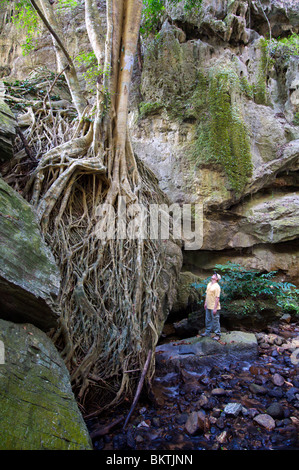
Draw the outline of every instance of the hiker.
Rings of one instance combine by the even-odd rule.
[[[206,293],[206,297],[204,306],[205,310],[205,332],[200,336],[210,336],[212,332],[216,335],[212,338],[219,341],[221,336],[220,323],[220,308],[221,310],[220,301],[220,297],[221,289],[218,282],[221,278],[220,274],[214,273],[211,280],[207,286]]]

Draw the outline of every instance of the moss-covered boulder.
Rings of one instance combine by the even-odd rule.
[[[36,217],[31,206],[17,193],[0,178],[0,300],[0,317],[7,320],[17,322],[29,322],[46,331],[56,325],[58,316],[55,304],[55,300],[59,292],[60,280],[60,274],[51,251],[42,238]]]
[[[10,109],[6,104],[0,97],[0,164],[7,160],[11,159],[13,155],[13,142],[16,135],[16,121],[14,116]]]
[[[68,372],[64,363],[51,341],[45,334],[31,324],[15,324],[0,319],[0,340],[4,346],[4,364],[0,364],[0,450],[87,450],[92,448],[90,438],[85,424],[76,402],[72,391]]]

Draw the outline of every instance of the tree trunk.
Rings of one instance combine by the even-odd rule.
[[[53,339],[69,368],[75,393],[83,404],[97,396],[101,410],[113,406],[126,397],[134,396],[137,377],[134,371],[143,370],[149,349],[153,351],[158,340],[156,311],[160,308],[157,283],[163,261],[164,249],[161,242],[132,237],[104,239],[100,236],[109,226],[109,215],[99,216],[104,204],[111,206],[112,212],[120,207],[125,195],[128,206],[139,201],[147,211],[150,203],[161,203],[160,193],[141,164],[137,164],[133,151],[128,130],[128,106],[133,67],[138,38],[142,6],[142,0],[107,0],[107,30],[103,79],[97,82],[96,113],[84,122],[80,121],[73,133],[73,138],[43,155],[36,169],[31,201],[36,206],[42,228],[59,262],[63,280],[59,300],[61,311],[60,326]],[[94,0],[85,0],[85,16],[89,31],[90,40],[100,67],[103,57],[97,25]],[[68,73],[68,83],[80,117],[85,103],[75,81],[70,80],[71,64]],[[52,8],[45,0],[41,0],[44,14],[53,29],[57,28]],[[56,43],[57,58],[61,66],[65,66],[65,55]],[[148,378],[153,372],[154,360],[150,360]],[[129,215],[125,214],[125,225],[130,223]]]

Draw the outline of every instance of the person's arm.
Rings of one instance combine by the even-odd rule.
[[[215,299],[215,303],[213,311],[213,314],[216,315],[218,306],[219,305],[220,295],[221,290],[219,285],[217,283],[217,292],[218,296]]]
[[[217,310],[219,302],[220,297],[216,297],[215,302],[213,313],[215,315],[217,312]]]

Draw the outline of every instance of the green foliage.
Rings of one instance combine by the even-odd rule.
[[[232,96],[242,93],[242,88],[238,74],[231,68],[227,69],[225,68],[215,69],[211,69],[208,77],[205,77],[203,73],[199,74],[197,89],[193,96],[193,105],[195,109],[195,114],[198,120],[197,133],[193,150],[193,159],[197,160],[197,163],[204,162],[213,162],[220,165],[224,170],[230,182],[232,189],[237,192],[241,192],[252,172],[252,168],[249,135],[241,113],[239,108]]]
[[[96,57],[93,51],[91,52],[86,52],[82,51],[74,60],[80,68],[81,65],[85,68],[85,72],[82,74],[85,80],[90,92],[93,92],[95,87],[98,76],[104,72],[99,69]]]
[[[140,119],[141,118],[143,118],[148,115],[153,113],[158,110],[162,108],[163,106],[161,103],[157,102],[141,102],[139,106]]]
[[[270,44],[268,40],[268,45],[270,52],[272,56],[278,55],[282,55],[286,60],[291,56],[299,56],[299,34],[294,33],[289,36],[285,38],[272,39]]]
[[[229,310],[232,302],[236,300],[242,300],[242,309],[244,313],[253,311],[255,301],[263,299],[272,299],[276,302],[277,306],[282,308],[285,312],[299,314],[299,289],[293,284],[286,282],[278,282],[273,279],[277,273],[274,271],[267,273],[262,273],[254,269],[248,270],[236,263],[229,262],[224,265],[220,264],[216,264],[214,269],[222,276],[220,283],[221,287],[221,302],[222,308]],[[202,303],[204,302],[205,292],[209,279],[191,285],[199,290],[202,296]]]
[[[38,15],[35,10],[32,6],[30,0],[19,0],[15,2],[14,13],[12,19],[13,22],[17,28],[24,29],[26,30],[26,37],[25,42],[22,46],[22,51],[23,55],[26,55],[33,51],[37,45],[39,36],[41,32],[41,21]],[[58,0],[56,7],[57,12],[59,13],[66,7],[74,9],[78,4],[78,0]],[[8,0],[2,0],[1,4],[8,3]]]
[[[159,24],[162,13],[165,11],[165,8],[163,0],[144,0],[144,6],[142,16],[142,25],[139,32],[143,35],[148,35],[152,31],[156,30]]]
[[[78,0],[58,0],[57,10],[60,11],[64,8],[68,8],[75,9],[78,5]]]
[[[23,55],[26,55],[32,51],[35,47],[37,43],[37,37],[40,33],[41,29],[40,30],[41,25],[40,20],[35,10],[32,6],[29,0],[20,0],[15,3],[14,16],[13,14],[12,20],[16,27],[22,29],[26,29],[26,39],[25,44],[22,44],[22,49]]]
[[[165,0],[143,0],[144,6],[142,16],[142,25],[140,31],[142,35],[147,36],[150,32],[157,31],[158,27],[159,27],[162,15],[165,10]],[[186,12],[196,12],[200,7],[202,3],[202,0],[184,0],[184,8]],[[182,2],[182,0],[169,0],[169,4],[176,5]]]

